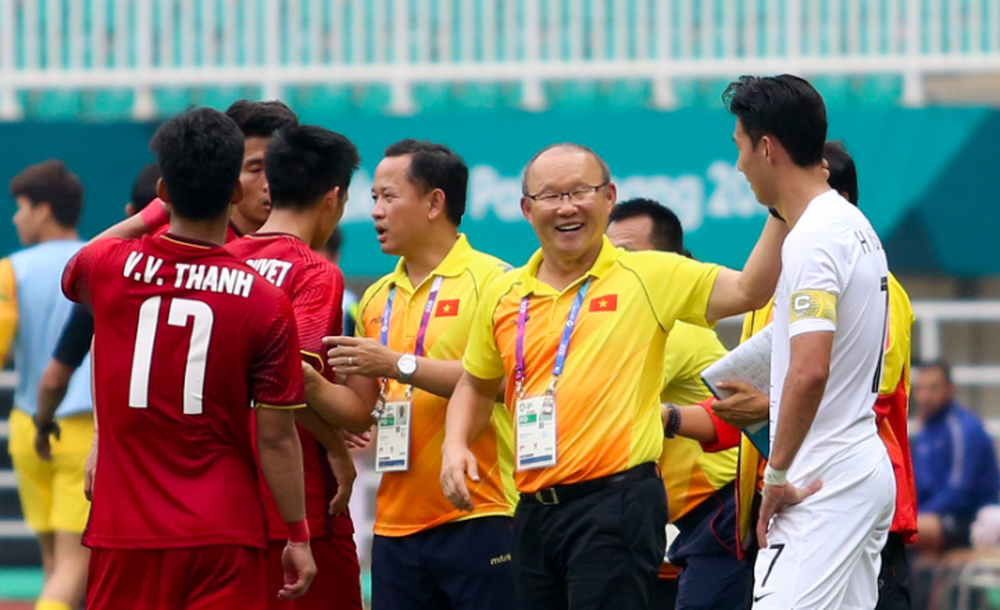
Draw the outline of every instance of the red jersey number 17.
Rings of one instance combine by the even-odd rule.
[[[207,355],[214,318],[212,307],[201,301],[175,297],[170,303],[167,323],[171,326],[186,327],[188,318],[192,319],[191,339],[189,345],[184,376],[183,413],[194,415],[203,413],[203,395]],[[129,389],[129,407],[141,409],[147,408],[152,355],[161,305],[162,296],[148,298],[141,306],[134,348]]]

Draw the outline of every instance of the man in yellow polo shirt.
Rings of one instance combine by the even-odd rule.
[[[367,378],[380,402],[371,406],[378,411],[376,467],[383,474],[377,495],[372,556],[372,601],[374,610],[398,610],[448,607],[458,610],[513,608],[510,539],[514,497],[511,452],[512,427],[500,404],[489,428],[471,447],[483,476],[470,490],[478,505],[471,515],[452,507],[438,485],[447,400],[462,372],[460,361],[482,288],[510,268],[502,261],[474,250],[458,229],[465,207],[468,170],[461,158],[443,145],[405,140],[388,147],[374,175],[372,215],[383,252],[401,257],[394,271],[371,285],[360,301],[356,338],[328,338],[330,363],[340,375]]]
[[[524,173],[521,207],[542,245],[526,266],[496,279],[481,296],[463,362],[465,369],[449,404],[441,481],[446,495],[458,508],[476,510],[467,486],[484,476],[469,446],[489,424],[494,398],[506,375],[506,402],[516,425],[515,459],[517,487],[522,496],[515,517],[512,554],[520,608],[647,608],[665,548],[666,500],[656,464],[664,445],[659,409],[666,338],[678,319],[705,326],[722,317],[761,307],[772,293],[779,272],[778,253],[787,228],[770,218],[742,273],[661,252],[627,252],[614,248],[603,234],[617,194],[607,164],[588,147],[561,143],[545,148],[530,161]]]
[[[665,438],[659,464],[667,494],[668,519],[679,533],[669,547],[655,587],[652,607],[658,610],[749,607],[752,589],[752,563],[738,556],[735,532],[736,506],[734,488],[738,448],[707,454],[697,441],[682,437]],[[678,321],[667,340],[664,367],[664,385],[660,398],[661,402],[685,405],[697,403],[713,396],[701,379],[701,372],[727,353],[714,331]],[[615,206],[610,215],[607,235],[612,244],[629,251],[657,250],[691,256],[684,248],[682,226],[675,213],[658,202],[647,199],[632,199]]]

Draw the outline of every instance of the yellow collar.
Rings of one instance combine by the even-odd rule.
[[[404,259],[400,258],[389,279],[389,285],[395,285],[412,294],[435,276],[452,277],[458,276],[467,270],[474,252],[465,234],[460,233],[456,242],[446,256],[417,287],[413,286],[406,272]]]
[[[534,253],[525,266],[520,269],[520,276],[518,280],[518,293],[521,298],[533,294],[544,296],[558,295],[560,292],[537,279],[538,270],[544,256],[540,248]],[[588,272],[568,286],[564,292],[574,289],[588,277],[601,278],[608,272],[621,255],[622,250],[614,247],[605,235],[603,236],[601,249],[597,258]]]

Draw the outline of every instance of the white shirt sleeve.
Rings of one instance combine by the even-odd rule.
[[[846,281],[850,246],[833,235],[814,230],[806,230],[790,236],[783,250],[783,280],[787,283],[785,294],[789,295],[789,337],[810,332],[835,331],[837,326],[837,302],[843,291]]]

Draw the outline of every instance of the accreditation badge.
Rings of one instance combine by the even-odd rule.
[[[543,468],[557,465],[557,443],[555,398],[551,393],[540,397],[520,399],[516,405],[516,467],[518,471]]]
[[[376,472],[404,472],[408,470],[410,443],[410,433],[412,417],[412,401],[406,401],[384,402],[383,411],[378,423],[376,450]]]

